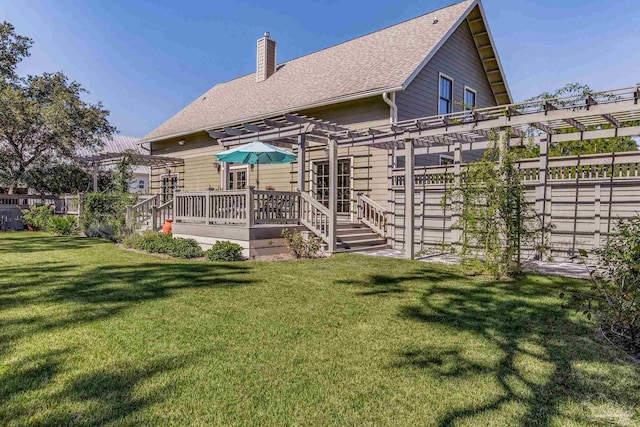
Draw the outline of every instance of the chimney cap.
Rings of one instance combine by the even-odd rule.
[[[266,31],[264,33],[264,37],[267,38],[271,37],[270,36],[270,32]]]

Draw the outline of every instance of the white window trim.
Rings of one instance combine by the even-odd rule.
[[[451,160],[453,164],[453,162],[455,162],[454,156],[444,154],[440,154],[439,157],[439,165],[443,165],[443,164],[442,160],[444,159]]]
[[[475,104],[473,107],[475,110],[477,107],[477,90],[465,85],[464,88],[463,96],[463,100],[464,110],[467,111],[471,111],[466,106],[466,95],[467,91],[474,93],[474,98]]]
[[[438,114],[441,115],[448,114],[448,112],[444,112],[444,113],[440,111],[440,103],[442,96],[441,90],[441,86],[440,82],[442,78],[448,79],[451,83],[451,101],[450,99],[451,105],[451,112],[453,112],[454,92],[454,79],[451,77],[439,71],[438,76],[438,96],[437,100],[438,106]]]
[[[246,171],[246,182],[247,188],[251,186],[250,175],[250,165],[248,164],[229,164],[226,174],[230,174],[232,170],[238,170],[245,169]],[[222,188],[226,191],[227,190],[226,186],[228,185],[229,181],[229,176],[225,177],[225,187]]]

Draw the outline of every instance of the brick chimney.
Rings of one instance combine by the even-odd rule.
[[[276,69],[276,44],[275,40],[270,39],[270,35],[269,32],[265,32],[263,37],[257,40],[257,58],[256,77],[256,81],[260,82],[265,80],[275,73]]]

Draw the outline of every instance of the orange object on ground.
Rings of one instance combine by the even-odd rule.
[[[163,226],[162,227],[162,232],[165,234],[170,234],[172,230],[172,225],[173,219],[166,219],[166,220]]]

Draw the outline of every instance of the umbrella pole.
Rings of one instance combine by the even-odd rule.
[[[256,189],[260,190],[259,189],[259,163],[257,163],[256,166]]]

